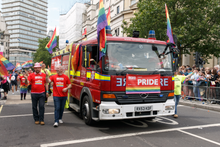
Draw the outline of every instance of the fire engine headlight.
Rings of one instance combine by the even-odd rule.
[[[175,108],[175,106],[165,106],[165,110],[174,110]]]
[[[101,111],[105,114],[119,114],[120,113],[120,109],[104,109]]]

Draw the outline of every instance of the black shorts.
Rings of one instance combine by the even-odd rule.
[[[14,86],[14,85],[17,86],[17,81],[11,81],[11,85]]]
[[[2,85],[2,90],[3,88],[4,92],[8,93],[8,85],[9,84],[5,83]]]

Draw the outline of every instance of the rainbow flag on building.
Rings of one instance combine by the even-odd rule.
[[[111,30],[110,24],[111,20],[110,11],[110,5],[109,8],[107,15],[107,20],[108,26],[106,26],[106,28],[107,30]]]
[[[33,66],[33,62],[34,61],[31,60],[27,61],[22,64],[22,68],[28,68]]]
[[[101,58],[104,54],[105,56],[106,50],[106,41],[107,43],[106,34],[106,26],[108,26],[107,20],[104,7],[103,2],[103,0],[100,0],[99,5],[99,12],[97,26],[97,30],[98,42],[100,54],[99,58]]]
[[[45,48],[47,49],[50,54],[54,53],[53,52],[52,49],[57,46],[57,40],[56,31],[56,27],[55,29],[51,39],[48,43]]]
[[[15,67],[12,63],[7,60],[4,56],[0,55],[0,61],[2,61],[2,62],[8,71],[9,70],[13,70]]]
[[[165,3],[165,9],[167,21],[167,35],[169,38],[169,42],[174,43],[173,36],[173,34],[171,25],[168,11],[167,5]]]
[[[8,76],[8,72],[2,61],[0,61],[0,75]]]

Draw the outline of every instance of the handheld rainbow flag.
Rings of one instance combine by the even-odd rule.
[[[103,0],[100,0],[99,5],[99,12],[97,26],[97,30],[98,42],[100,54],[99,58],[100,58],[105,55],[106,51],[106,41],[107,43],[106,36],[106,31],[105,27],[108,26],[107,20],[104,7],[103,2]]]
[[[168,11],[167,5],[165,3],[165,9],[167,21],[167,35],[169,38],[169,42],[174,43],[173,36],[173,34],[171,25]]]
[[[2,61],[0,61],[0,75],[8,76],[8,72]]]
[[[12,63],[7,60],[4,56],[0,55],[0,59],[3,63],[7,70],[13,70],[15,67]]]
[[[48,43],[45,48],[47,49],[50,54],[54,53],[53,52],[52,49],[57,46],[57,40],[56,31],[56,27],[55,29],[51,39]]]
[[[107,15],[107,20],[108,26],[106,26],[107,31],[108,30],[111,30],[110,24],[111,20],[110,16],[111,18],[110,13],[110,5],[109,8]]]
[[[14,72],[16,70],[21,70],[22,68],[21,64],[19,62],[18,64],[17,62],[16,67],[13,71]]]
[[[42,60],[41,62],[39,62],[42,67],[43,62]]]
[[[33,62],[34,61],[31,60],[27,61],[22,64],[22,68],[28,68],[33,66]]]

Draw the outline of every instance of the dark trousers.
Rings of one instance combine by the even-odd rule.
[[[35,121],[44,121],[44,116],[45,106],[44,108],[45,100],[45,93],[40,93],[42,94],[31,94],[32,104],[33,117]],[[39,114],[38,111],[37,106],[39,102]]]
[[[55,97],[54,95],[53,100],[54,98],[55,113],[55,122],[57,122],[58,124],[60,118],[61,119],[62,119],[64,108],[67,98],[68,97]]]

